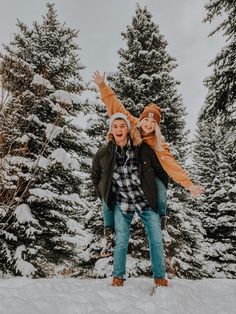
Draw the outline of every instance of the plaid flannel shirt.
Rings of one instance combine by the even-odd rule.
[[[135,157],[130,141],[127,144],[126,149],[122,151],[116,146],[115,159],[115,165],[113,174],[112,185],[112,190],[116,196],[116,202],[124,213],[131,213],[137,210],[139,211],[143,211],[149,207],[148,202],[141,187],[141,183],[138,174],[138,169],[137,160]]]

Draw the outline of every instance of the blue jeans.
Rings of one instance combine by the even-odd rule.
[[[156,178],[157,192],[158,190],[157,197],[157,207],[159,210],[158,214],[161,216],[165,216],[166,215],[167,203],[167,193],[166,188],[162,181],[158,178]]]
[[[159,210],[158,214],[161,216],[162,216],[166,215],[167,201],[167,194],[166,189],[162,181],[158,178],[156,178],[157,190],[158,190],[157,199],[157,207]],[[102,205],[103,214],[104,226],[105,228],[109,228],[113,230],[114,230],[114,216],[113,211],[108,208],[104,201],[103,200]]]
[[[151,261],[153,276],[155,278],[165,278],[165,270],[163,254],[163,247],[161,230],[160,221],[160,215],[149,209],[141,213],[137,211],[138,214],[144,223],[149,242],[150,257]],[[126,269],[126,260],[129,240],[130,234],[130,227],[131,223],[134,213],[123,213],[117,204],[114,208],[115,228],[115,232],[116,236],[115,245],[114,257],[113,270],[112,275],[116,277],[123,278],[125,279]]]
[[[114,232],[114,214],[113,210],[111,210],[109,209],[104,201],[102,201],[103,218],[104,222],[104,228],[108,228],[113,230]]]

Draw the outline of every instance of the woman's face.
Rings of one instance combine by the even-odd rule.
[[[141,119],[141,123],[140,127],[142,131],[144,134],[145,135],[149,134],[155,131],[156,121],[155,119],[148,117]]]

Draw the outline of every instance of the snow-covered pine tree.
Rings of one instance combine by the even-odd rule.
[[[232,146],[228,144],[228,136],[225,140],[224,128],[219,123],[217,119],[211,117],[198,122],[198,131],[193,157],[194,162],[193,171],[197,180],[201,181],[205,187],[205,192],[200,202],[199,209],[202,221],[205,236],[203,241],[201,250],[205,257],[203,272],[204,276],[215,277],[220,278],[224,277],[235,278],[235,152],[232,151]]]
[[[18,21],[19,31],[9,45],[5,47],[5,52],[1,57],[0,72],[4,89],[11,93],[11,98],[2,108],[0,119],[0,164],[1,168],[0,183],[1,187],[0,200],[1,234],[0,261],[2,273],[41,276],[49,276],[72,265],[79,266],[89,260],[85,252],[91,235],[83,228],[83,220],[88,208],[85,201],[81,200],[80,187],[91,155],[87,138],[75,122],[78,112],[84,109],[79,96],[85,88],[81,75],[81,70],[85,67],[81,65],[78,53],[78,46],[75,41],[78,32],[59,22],[54,5],[47,4],[48,11],[41,24],[34,22],[31,28]]]
[[[222,16],[222,20],[219,24],[208,36],[213,36],[216,32],[222,31],[227,43],[217,55],[214,60],[209,63],[209,66],[213,68],[213,73],[209,78],[205,80],[205,84],[208,89],[208,94],[206,98],[206,106],[202,109],[201,116],[210,114],[215,116],[221,112],[225,112],[229,106],[235,103],[236,93],[236,85],[235,78],[236,74],[235,61],[236,57],[235,53],[236,37],[235,23],[236,21],[236,14],[235,1],[219,0],[210,0],[205,6],[207,11],[207,15],[204,21],[210,23],[217,17]]]
[[[88,203],[92,204],[85,223],[85,227],[94,235],[90,244],[91,253],[90,258],[91,263],[94,264],[100,254],[102,246],[103,232],[104,228],[101,202],[98,198],[91,179],[91,176],[89,176],[83,186],[84,193],[83,194]],[[106,143],[106,135],[108,128],[108,118],[105,107],[98,98],[97,90],[93,86],[91,89],[91,94],[89,100],[89,104],[91,111],[90,117],[88,116],[86,129],[84,130],[89,139],[93,155],[97,152],[98,148]],[[88,268],[87,276],[94,276],[93,267],[90,269]]]
[[[123,48],[119,50],[120,61],[118,65],[118,71],[108,78],[118,96],[133,115],[138,117],[144,107],[151,102],[157,103],[161,108],[162,112],[161,125],[162,132],[168,143],[176,148],[176,154],[179,155],[180,159],[186,157],[187,140],[185,126],[186,124],[184,118],[186,115],[185,107],[183,106],[181,97],[177,94],[177,89],[179,82],[173,77],[172,72],[177,66],[176,59],[170,56],[167,51],[167,42],[164,37],[160,32],[158,25],[153,22],[151,14],[146,7],[142,8],[138,4],[135,14],[132,20],[132,25],[127,26],[127,31],[122,33],[123,38],[126,42],[127,48]]]
[[[138,117],[148,103],[153,102],[158,104],[162,110],[161,129],[164,136],[176,158],[183,164],[187,155],[188,143],[184,118],[186,114],[181,98],[177,92],[178,83],[173,76],[172,71],[177,67],[176,60],[169,55],[167,51],[167,42],[162,34],[160,33],[159,28],[152,20],[152,16],[146,7],[142,8],[138,5],[131,25],[127,27],[127,31],[122,33],[124,39],[128,47],[119,50],[120,61],[118,65],[118,70],[114,74],[108,75],[108,80],[118,97],[130,112],[134,115]],[[176,274],[180,276],[193,277],[199,277],[200,262],[193,257],[198,248],[196,237],[194,233],[198,233],[199,224],[196,224],[196,231],[192,230],[192,222],[193,218],[188,215],[184,205],[185,200],[187,196],[183,189],[171,184],[169,190],[170,190],[168,210],[169,216],[169,228],[173,241],[172,245],[166,250],[169,272],[175,270]],[[145,260],[140,263],[139,258],[149,258],[148,246],[144,235],[144,231],[140,224],[135,221],[131,231],[132,236],[129,251],[135,259],[131,263],[137,265],[131,269],[132,274],[149,274],[150,270]]]
[[[202,245],[202,249],[205,255],[204,271],[206,276],[220,278],[224,277],[231,278],[235,278],[236,273],[235,262],[236,253],[235,248],[236,241],[235,206],[236,191],[235,187],[236,169],[236,147],[235,143],[236,129],[236,91],[236,85],[235,81],[236,71],[235,67],[236,57],[235,51],[236,43],[236,31],[235,27],[236,15],[235,5],[234,1],[218,1],[209,1],[206,6],[207,14],[205,22],[212,22],[215,17],[221,15],[224,19],[210,35],[214,34],[218,31],[222,29],[227,43],[209,65],[213,68],[211,76],[205,80],[205,84],[208,89],[208,93],[206,97],[204,106],[199,114],[198,129],[194,151],[194,167],[200,181],[205,183],[206,191],[203,204],[200,206],[205,232],[205,238]]]

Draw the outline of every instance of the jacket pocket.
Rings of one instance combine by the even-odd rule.
[[[152,171],[152,167],[150,161],[146,160],[148,161],[144,160],[142,163],[142,171],[143,173],[147,172],[151,172]]]

